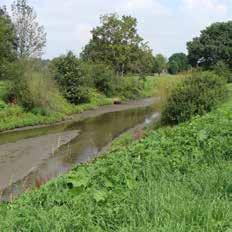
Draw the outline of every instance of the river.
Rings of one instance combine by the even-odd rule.
[[[151,123],[159,118],[159,113],[155,112],[154,104],[158,99],[152,98],[133,101],[126,104],[111,106],[105,106],[76,115],[72,119],[55,125],[47,126],[26,128],[7,132],[0,134],[0,186],[1,200],[7,200],[12,199],[17,196],[36,185],[39,185],[62,174],[67,172],[78,164],[92,160],[95,157],[117,137],[124,132],[135,127]]]

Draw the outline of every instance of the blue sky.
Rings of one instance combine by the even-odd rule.
[[[168,57],[175,52],[186,52],[186,42],[199,35],[200,31],[213,22],[232,20],[232,0],[29,0],[29,3],[35,8],[40,23],[44,25],[47,33],[47,46],[43,57],[50,58],[66,53],[69,49],[78,54],[90,38],[90,30],[99,24],[99,16],[103,14],[110,13],[126,14],[134,16],[138,19],[138,30],[145,40],[149,42],[154,54],[161,53]],[[0,5],[5,5],[10,6],[12,0],[0,0]]]

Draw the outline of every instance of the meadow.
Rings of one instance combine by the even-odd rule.
[[[116,141],[108,152],[92,163],[80,165],[67,174],[54,180],[37,190],[27,193],[12,203],[5,203],[0,206],[0,231],[7,231],[137,231],[230,231],[232,227],[232,214],[231,207],[232,187],[231,178],[232,170],[231,166],[232,142],[232,97],[213,111],[203,116],[196,116],[189,121],[173,127],[164,127],[147,132],[138,140],[132,135],[128,134]]]

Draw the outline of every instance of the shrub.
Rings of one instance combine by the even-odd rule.
[[[106,96],[111,97],[114,93],[114,72],[111,67],[104,65],[106,64],[88,64],[84,63],[81,67],[83,71],[86,78],[86,82],[89,83],[90,86],[95,88],[99,91],[106,95]]]
[[[89,91],[86,79],[84,75],[83,71],[80,66],[80,62],[76,56],[71,52],[70,51],[67,55],[54,59],[52,63],[52,67],[54,71],[54,75],[64,96],[70,103],[77,104],[89,102]]]
[[[20,60],[15,67],[17,67],[17,72],[12,80],[13,83],[10,90],[9,89],[8,98],[14,95],[20,105],[21,105],[27,110],[31,110],[35,108],[42,108],[41,112],[47,112],[47,114],[50,112],[66,112],[70,110],[68,104],[59,92],[58,88],[54,80],[53,81],[48,72],[44,70],[38,71],[36,67],[37,66],[36,61]]]
[[[213,66],[213,70],[215,73],[216,74],[223,77],[227,80],[227,82],[231,83],[232,81],[232,72],[230,70],[229,66],[227,65],[222,61],[218,61],[216,64],[216,65]]]
[[[197,115],[201,115],[212,110],[215,106],[225,98],[227,93],[226,86],[226,82],[224,78],[222,78],[211,72],[198,72],[185,79],[173,90],[166,103],[163,110],[162,115],[162,122],[165,124],[174,124],[182,122],[189,120],[192,116]]]
[[[113,79],[114,82],[115,90],[114,89],[115,95],[116,95],[126,99],[135,99],[141,96],[144,88],[144,79],[138,76],[129,76],[121,77],[119,76]]]

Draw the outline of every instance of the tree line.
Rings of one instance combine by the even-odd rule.
[[[35,63],[39,61],[41,63],[34,65],[36,72],[43,72],[50,76],[55,80],[64,96],[72,103],[79,103],[86,102],[91,88],[95,88],[109,96],[121,91],[122,92],[132,88],[135,93],[140,87],[136,82],[128,81],[128,86],[121,81],[122,77],[135,74],[141,76],[159,74],[167,71],[171,74],[175,74],[193,69],[213,69],[217,72],[231,79],[230,73],[232,68],[232,22],[214,23],[201,32],[200,36],[187,43],[188,54],[180,53],[175,53],[168,59],[161,54],[154,55],[149,43],[143,39],[137,30],[137,19],[129,15],[108,14],[100,17],[100,25],[92,29],[90,41],[87,43],[78,57],[72,52],[49,61],[45,61],[41,59],[46,43],[46,33],[44,27],[39,25],[35,10],[28,4],[27,0],[17,0],[12,3],[10,16],[5,7],[0,7],[0,79],[4,80],[11,79],[16,84],[13,86],[19,86],[19,81],[24,82],[18,87],[12,90],[14,93],[21,92],[18,88],[23,88],[26,82],[22,77],[27,72],[25,68],[31,65],[25,65],[26,61]]]

